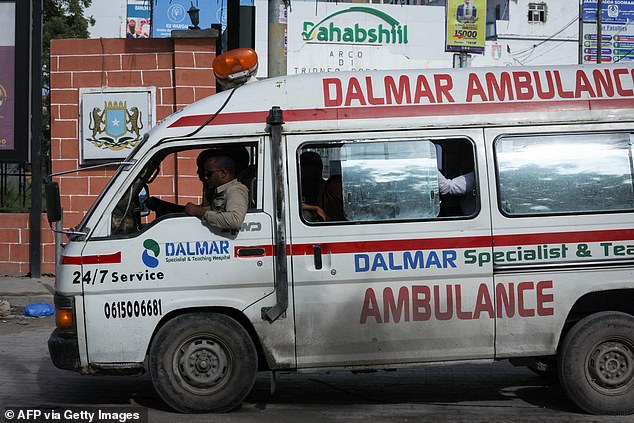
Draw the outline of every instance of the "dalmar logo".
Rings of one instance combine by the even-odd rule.
[[[399,21],[386,13],[379,10],[367,7],[357,6],[335,12],[326,17],[316,24],[312,22],[306,21],[303,24],[302,38],[306,41],[363,43],[378,44],[408,44],[407,31],[407,25],[401,25]],[[347,13],[364,13],[373,15],[384,21],[373,27],[365,27],[357,23],[353,26],[340,27],[335,25],[332,19],[336,16]]]
[[[142,260],[145,265],[151,268],[156,268],[159,263],[158,257],[160,253],[160,248],[158,244],[155,240],[151,239],[147,239],[143,242],[143,246],[145,249],[142,255]]]

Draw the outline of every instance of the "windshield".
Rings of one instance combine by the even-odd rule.
[[[110,188],[114,180],[119,177],[120,174],[125,171],[125,172],[129,171],[133,167],[130,165],[120,165],[115,173],[98,196],[75,229],[77,232],[86,233],[90,230],[86,226],[88,221],[92,215],[96,207],[101,201],[104,195]],[[74,235],[69,235],[69,240],[77,240],[84,236],[81,234]]]
[[[79,232],[87,233],[88,229],[86,226],[96,207],[101,201],[105,192],[107,192],[115,179],[119,177],[122,172],[126,172],[130,170],[132,166],[130,165],[120,165],[113,176],[108,182],[95,201],[94,201],[89,209],[75,229]],[[134,158],[137,154],[142,145],[144,145],[149,137],[149,133],[145,133],[141,141],[135,146],[127,157],[125,162],[136,162]],[[75,235],[70,235],[68,240],[78,240],[84,235],[79,234]]]

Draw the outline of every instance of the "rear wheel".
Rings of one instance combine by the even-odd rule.
[[[587,317],[576,324],[566,336],[561,346],[558,365],[559,375],[564,390],[572,401],[587,412],[594,414],[624,415],[634,413],[634,316],[618,312],[602,312]]]
[[[161,397],[168,405],[178,411],[186,413],[199,412],[226,412],[238,407],[253,387],[257,366],[256,350],[250,337],[244,328],[235,320],[225,315],[205,313],[198,313],[179,316],[168,322],[158,331],[150,347],[149,362],[149,372],[154,386]]]

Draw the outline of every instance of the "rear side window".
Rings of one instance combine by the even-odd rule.
[[[545,215],[554,214],[629,211],[634,209],[632,138],[630,134],[567,134],[563,135],[537,135],[501,138],[495,142],[495,151],[498,180],[499,206],[503,214],[510,216]]]

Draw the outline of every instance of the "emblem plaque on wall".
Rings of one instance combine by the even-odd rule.
[[[142,87],[138,88],[80,89],[81,124],[80,139],[81,163],[98,160],[124,159],[142,140],[144,133],[148,132],[155,123],[155,87]]]

